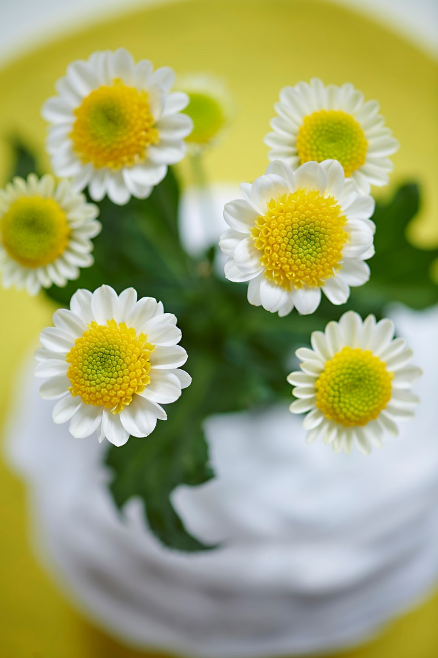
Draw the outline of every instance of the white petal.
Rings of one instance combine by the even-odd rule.
[[[109,442],[118,447],[123,445],[129,440],[129,433],[122,425],[120,417],[120,414],[114,414],[104,409],[102,419],[102,431]]]
[[[319,164],[325,171],[327,175],[327,193],[332,196],[337,200],[340,198],[344,187],[345,176],[343,168],[337,160],[325,160]]]
[[[393,322],[388,319],[383,319],[377,323],[370,340],[369,345],[369,349],[377,355],[387,348],[394,335],[395,328]]]
[[[386,364],[388,368],[393,371],[397,371],[399,369],[403,367],[412,359],[413,355],[413,351],[407,348],[393,357],[386,359]]]
[[[172,403],[178,399],[181,395],[181,388],[179,380],[172,372],[156,370],[152,368],[150,373],[151,381],[141,395],[152,401],[162,404]]]
[[[78,95],[82,98],[90,94],[92,90],[99,86],[99,81],[95,73],[89,63],[82,60],[77,60],[69,65],[67,69],[66,79],[71,87],[76,93]]]
[[[156,126],[159,132],[160,140],[181,140],[188,136],[193,131],[193,122],[191,118],[184,114],[176,114],[165,117],[161,117]]]
[[[66,309],[58,309],[53,316],[53,321],[56,327],[71,335],[74,340],[81,336],[88,328],[86,323],[76,314]]]
[[[73,437],[78,438],[86,438],[95,432],[98,428],[101,422],[102,416],[102,408],[91,405],[82,404],[70,420],[69,430]]]
[[[244,200],[239,199],[227,203],[224,208],[224,221],[233,229],[242,233],[248,233],[254,226],[257,219],[257,212]]]
[[[109,71],[112,78],[117,78],[123,80],[128,85],[134,84],[134,61],[131,54],[125,48],[120,48],[113,52],[109,60]]]
[[[96,322],[100,325],[106,325],[107,320],[117,319],[118,315],[118,297],[113,288],[107,285],[103,285],[92,294],[91,307]]]
[[[149,79],[149,84],[158,86],[165,92],[169,92],[174,83],[175,75],[174,71],[169,67],[161,67],[154,71],[151,75]]]
[[[322,423],[324,419],[323,413],[318,409],[313,409],[304,419],[303,424],[303,428],[307,430],[313,429]]]
[[[398,370],[394,373],[394,378],[392,384],[394,388],[401,389],[406,389],[410,388],[414,381],[416,381],[423,374],[421,368],[413,365],[407,366]]]
[[[172,92],[165,97],[164,102],[164,106],[161,115],[163,117],[177,113],[186,108],[189,102],[189,97],[186,93],[182,92]]]
[[[39,362],[35,368],[34,374],[39,377],[51,377],[59,375],[66,374],[69,366],[65,360],[55,359],[52,359]]]
[[[341,275],[337,275],[325,281],[322,290],[331,303],[338,305],[344,304],[348,299],[350,294],[350,290],[348,285],[345,279]]]
[[[278,199],[281,195],[289,193],[289,188],[287,183],[283,179],[276,175],[263,175],[255,180],[251,189],[252,206],[259,211],[262,216],[267,212],[267,206],[268,202],[274,199]]]
[[[176,368],[181,366],[187,361],[187,352],[180,346],[176,345],[171,347],[165,347],[157,346],[150,356],[150,361],[153,368],[163,369]]]
[[[290,192],[294,192],[296,189],[296,184],[294,175],[292,169],[288,164],[283,161],[279,160],[273,160],[268,166],[266,170],[266,175],[275,175],[283,179],[286,183],[288,187]]]
[[[137,302],[125,320],[128,327],[133,327],[139,332],[142,326],[149,320],[154,317],[159,307],[159,305],[155,298],[148,297],[144,297]]]
[[[52,418],[55,424],[62,424],[70,420],[82,404],[80,397],[73,397],[69,394],[59,400],[56,404],[53,410],[52,414]]]
[[[298,414],[303,413],[309,411],[315,407],[314,397],[312,400],[302,399],[296,400],[289,406],[289,410],[293,413]]]
[[[137,291],[133,288],[128,288],[123,291],[120,295],[118,301],[118,322],[124,322],[128,318],[134,309],[135,305],[137,301]]]
[[[314,382],[309,385],[302,385],[298,386],[293,389],[293,394],[296,398],[309,400],[311,397],[315,403],[316,390],[315,390]]]
[[[254,306],[261,306],[260,287],[261,281],[265,278],[261,275],[256,277],[249,281],[247,296],[248,302]]]
[[[239,242],[247,236],[233,229],[229,229],[222,233],[220,238],[219,245],[223,253],[228,256],[233,256],[234,251]]]
[[[140,438],[146,437],[155,429],[157,421],[157,416],[156,407],[143,397],[136,395],[133,399],[131,404],[123,409],[120,415],[120,420],[123,427],[129,434],[135,437]]]
[[[175,370],[171,370],[167,371],[170,372],[175,375],[178,379],[180,383],[180,385],[182,389],[186,388],[190,385],[192,381],[192,377],[186,372],[184,370],[178,369],[173,369]]]
[[[347,208],[343,207],[349,219],[369,219],[373,215],[375,207],[375,203],[374,199],[370,196],[366,195],[362,195],[357,197]]]
[[[148,341],[155,345],[168,346],[175,346],[181,339],[181,330],[177,327],[171,324],[164,324],[153,327],[146,331]]]
[[[123,175],[121,171],[119,171],[110,173],[107,179],[107,190],[108,196],[113,203],[121,206],[126,204],[129,200],[131,195],[124,182]]]
[[[163,164],[158,164],[146,161],[142,163],[128,168],[123,169],[123,175],[126,185],[129,181],[132,183],[143,186],[154,186],[163,180],[167,172],[167,166]]]
[[[378,418],[379,421],[384,427],[390,433],[395,436],[398,436],[399,432],[398,426],[396,424],[389,415],[384,412],[386,411],[382,411]]]
[[[305,373],[300,371],[296,371],[289,374],[287,378],[288,383],[297,386],[314,385],[316,378],[315,376],[311,375]]]
[[[358,346],[361,340],[362,320],[360,316],[355,311],[349,311],[340,318],[339,324],[342,334],[342,341],[343,345],[354,348]]]
[[[48,381],[44,382],[40,388],[40,396],[44,399],[55,399],[59,398],[63,396],[67,393],[71,383],[67,376],[65,375],[58,375],[49,379]]]
[[[308,162],[299,167],[295,172],[295,179],[297,188],[300,188],[316,190],[323,194],[325,193],[327,186],[327,175],[323,167],[319,164],[315,162]]]
[[[74,342],[71,335],[60,329],[52,327],[48,327],[41,332],[40,337],[40,343],[47,349],[59,353],[67,353],[71,348]]]
[[[255,248],[253,236],[252,236],[239,241],[235,248],[233,256],[236,265],[241,272],[249,274],[260,271],[261,266],[259,258],[260,258],[260,252]]]
[[[330,359],[332,355],[327,339],[326,335],[321,331],[314,331],[311,335],[311,344],[314,351],[324,362]],[[317,365],[322,366],[321,360]],[[304,364],[304,363],[300,365],[302,369]]]
[[[303,315],[307,315],[313,313],[319,306],[321,299],[321,288],[300,288],[302,289],[293,290],[292,293],[294,304],[299,313]]]
[[[276,312],[284,305],[288,298],[287,291],[284,290],[279,286],[264,278],[260,283],[260,297],[262,306],[268,311],[272,312]]]
[[[263,271],[263,267],[260,267],[257,271],[250,273],[245,273],[240,270],[236,265],[234,259],[230,258],[226,262],[224,266],[224,270],[225,276],[228,280],[235,282],[242,282],[251,280],[257,276]]]
[[[320,361],[321,357],[312,350],[311,350],[307,348],[300,348],[296,350],[296,357],[302,361],[309,360],[313,360]]]
[[[326,340],[328,348],[330,352],[331,356],[333,356],[342,349],[343,345],[343,339],[339,324],[332,321],[327,324],[325,331]]]
[[[364,261],[356,259],[349,259],[345,258],[342,263],[342,277],[348,285],[353,287],[365,284],[370,279],[370,268]]]
[[[70,304],[71,311],[74,313],[87,324],[91,322],[94,318],[91,308],[92,294],[91,292],[85,289],[79,289],[74,294],[71,299]]]
[[[161,140],[156,146],[150,146],[148,150],[148,158],[154,162],[160,164],[175,164],[184,158],[186,151],[186,145],[184,141],[180,140]]]
[[[288,293],[288,297],[286,302],[281,307],[278,311],[279,318],[280,317],[284,317],[286,316],[293,310],[294,306],[294,302],[293,297],[291,293]]]

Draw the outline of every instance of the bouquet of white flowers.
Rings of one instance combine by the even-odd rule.
[[[168,497],[180,484],[198,485],[213,477],[202,423],[213,414],[260,407],[292,396],[291,413],[303,413],[308,443],[321,439],[339,453],[356,447],[366,454],[382,443],[385,432],[397,434],[397,421],[412,418],[418,399],[410,389],[422,371],[410,363],[412,352],[383,313],[386,303],[396,300],[419,310],[437,302],[438,290],[429,272],[438,250],[423,251],[408,242],[404,230],[419,208],[419,190],[413,182],[401,186],[390,200],[375,206],[370,187],[386,185],[392,166],[388,157],[399,148],[374,101],[368,101],[350,84],[325,86],[318,78],[282,89],[265,143],[270,147],[268,169],[252,183],[241,184],[242,197],[225,204],[224,217],[228,227],[218,243],[196,257],[188,254],[182,245],[178,224],[180,185],[172,166],[188,153],[198,184],[208,188],[201,168],[204,149],[211,148],[230,120],[230,103],[222,84],[205,76],[182,79],[178,91],[172,91],[174,72],[166,67],[155,70],[147,59],[135,63],[126,49],[93,53],[87,61],[74,61],[57,85],[58,95],[45,103],[42,116],[50,123],[47,143],[54,174],[36,175],[33,154],[19,145],[15,176],[0,195],[0,264],[3,286],[25,287],[30,295],[43,291],[60,305],[53,317],[54,326],[42,331],[36,375],[46,379],[41,388],[42,397],[54,401],[53,422],[67,423],[73,437],[107,440],[106,462],[112,471],[109,489],[118,508],[135,496],[144,500],[148,524],[162,543],[182,551],[210,549],[187,532]],[[221,251],[226,255],[225,273],[220,269]],[[210,221],[206,203],[204,222]],[[176,403],[166,412],[162,405]]]

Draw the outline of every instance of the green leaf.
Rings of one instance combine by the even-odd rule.
[[[367,301],[369,307],[379,307],[391,301],[401,302],[415,309],[423,309],[438,302],[438,287],[431,276],[432,266],[438,255],[438,249],[421,249],[410,242],[407,236],[408,225],[418,212],[420,205],[419,187],[415,184],[411,183],[401,186],[388,202],[378,204],[373,218],[376,225],[375,244],[376,253],[369,262],[371,270],[371,278],[368,284],[354,291],[355,299]]]
[[[14,137],[9,140],[13,154],[13,164],[11,168],[11,176],[8,178],[11,179],[16,176],[26,178],[31,173],[38,173],[38,169],[35,156],[34,155],[19,139]]]
[[[136,287],[139,296],[152,296],[165,301],[181,301],[181,296],[185,295],[187,279],[190,275],[191,261],[180,246],[177,231],[177,217],[179,198],[178,183],[171,168],[162,182],[155,187],[150,197],[144,200],[132,199],[124,206],[116,206],[106,198],[98,204],[100,211],[99,219],[102,224],[102,232],[94,241],[94,252],[95,264],[90,268],[82,269],[78,280],[69,282],[65,288],[54,286],[47,290],[47,295],[62,305],[68,305],[72,296],[77,289],[84,288],[92,291],[103,284],[111,285],[118,293],[130,286]]]
[[[197,358],[192,368],[193,380],[192,386],[183,391],[182,397],[169,410],[169,421],[158,421],[157,427],[149,437],[141,439],[131,437],[125,446],[118,448],[111,446],[107,453],[106,462],[113,474],[113,478],[110,489],[116,504],[120,509],[133,496],[139,497],[143,502],[147,521],[152,531],[165,545],[176,550],[189,551],[205,550],[213,547],[205,545],[190,535],[170,502],[170,495],[177,486],[183,484],[194,486],[205,483],[214,475],[208,463],[208,451],[202,426],[204,415],[206,397],[214,394],[214,364],[209,364],[207,360]]]

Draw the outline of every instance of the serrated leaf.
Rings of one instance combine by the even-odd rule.
[[[214,475],[209,465],[208,450],[202,426],[206,396],[213,395],[214,369],[198,359],[192,371],[194,379],[192,386],[183,391],[181,398],[169,408],[169,421],[158,421],[157,429],[148,437],[139,440],[131,437],[126,445],[119,448],[111,446],[108,451],[106,461],[111,470],[113,477],[110,487],[116,505],[120,508],[132,497],[138,497],[143,501],[147,521],[154,534],[167,546],[174,549],[191,552],[213,548],[204,544],[189,534],[180,518],[171,504],[170,495],[177,486],[183,484],[194,486],[205,483]]]
[[[438,287],[431,277],[432,265],[438,257],[438,249],[421,249],[410,242],[407,236],[408,225],[418,212],[420,205],[420,198],[418,185],[412,183],[401,186],[388,202],[377,204],[373,219],[376,225],[375,244],[375,255],[368,261],[371,269],[371,278],[368,284],[355,290],[355,298],[367,298],[374,305],[380,306],[392,301],[401,302],[415,309],[423,309],[438,302]]]

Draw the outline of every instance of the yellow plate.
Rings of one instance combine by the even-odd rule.
[[[217,181],[250,181],[264,171],[267,163],[267,149],[263,142],[280,88],[317,75],[327,83],[353,82],[369,98],[377,98],[390,127],[402,145],[394,160],[393,184],[410,179],[421,181],[424,198],[422,215],[414,227],[415,238],[424,243],[438,242],[438,130],[437,65],[426,55],[378,24],[337,6],[311,0],[194,0],[149,7],[93,26],[33,51],[0,72],[0,179],[4,179],[10,162],[6,136],[16,134],[42,150],[45,128],[39,113],[43,101],[54,92],[54,83],[72,59],[85,58],[94,50],[126,46],[136,58],[150,58],[156,66],[169,64],[179,73],[206,71],[225,78],[234,96],[238,112],[234,123],[222,144],[210,153],[206,164],[211,178]],[[43,575],[30,554],[24,517],[24,493],[22,485],[1,466],[0,481],[2,540],[0,544],[0,580],[3,584],[0,638],[1,655],[11,658],[124,658],[140,655],[123,649],[81,620]],[[28,298],[25,293],[0,290],[1,317],[0,332],[1,356],[0,407],[1,421],[11,400],[10,387],[25,352],[35,343],[38,331],[50,321],[50,304]],[[438,654],[438,596],[389,627],[382,636],[367,646],[341,654],[346,658],[429,658]]]

